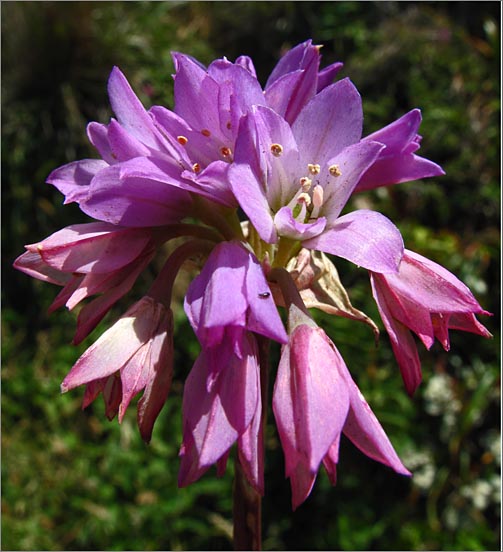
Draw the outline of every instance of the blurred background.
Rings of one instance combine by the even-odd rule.
[[[220,480],[212,469],[200,481],[186,489],[176,488],[183,382],[199,350],[180,305],[176,310],[176,367],[172,393],[157,422],[150,446],[139,439],[133,404],[121,426],[106,419],[101,399],[81,412],[82,389],[60,396],[59,384],[77,358],[132,301],[133,292],[79,348],[71,345],[76,315],[62,310],[48,316],[47,309],[58,290],[10,268],[25,244],[36,242],[66,225],[87,221],[74,204],[63,207],[61,194],[43,182],[51,170],[72,160],[97,156],[86,140],[85,127],[90,120],[108,122],[111,114],[106,93],[106,81],[114,64],[120,67],[147,108],[154,104],[172,106],[171,49],[190,54],[206,64],[217,57],[247,54],[253,57],[262,83],[284,51],[309,37],[323,46],[324,65],[339,60],[346,64],[340,76],[349,76],[363,95],[366,135],[418,106],[423,113],[421,154],[442,165],[448,175],[358,195],[351,206],[376,208],[392,219],[402,231],[406,246],[444,265],[469,285],[482,305],[495,316],[481,320],[495,336],[492,340],[452,331],[450,354],[436,344],[429,353],[419,346],[425,380],[412,400],[406,394],[384,330],[376,349],[370,328],[348,320],[317,316],[338,347],[366,397],[413,476],[411,481],[368,459],[345,439],[342,444],[337,487],[331,487],[322,469],[310,498],[292,514],[289,483],[284,477],[283,456],[270,413],[266,457],[266,494],[263,505],[264,550],[500,550],[500,82],[500,2],[275,2],[2,2],[2,549],[7,550],[231,550],[232,462]],[[339,260],[337,266],[354,304],[382,325],[371,296],[367,274]]]

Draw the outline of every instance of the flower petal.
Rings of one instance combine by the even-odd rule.
[[[327,183],[324,187],[324,193],[323,204],[321,208],[321,213],[330,221],[329,224],[337,219],[355,188],[362,174],[375,160],[384,146],[376,142],[364,142],[362,141],[347,147],[336,156],[329,160],[326,172],[328,179]],[[341,174],[337,176],[332,176],[329,171],[328,167],[336,165]]]
[[[191,202],[190,197],[187,192],[171,185],[148,178],[134,177],[123,177],[120,163],[103,170],[93,178],[88,196],[80,202],[80,209],[94,218],[115,224],[140,227],[153,226],[159,226],[178,222],[185,217]]]
[[[109,166],[105,161],[96,159],[85,159],[78,161],[72,162],[52,171],[48,177],[46,182],[55,186],[65,197],[64,203],[79,202],[85,199],[89,192],[89,186],[93,177],[101,171]]]
[[[376,272],[390,273],[397,272],[403,253],[403,241],[399,231],[389,219],[377,212],[366,210],[358,210],[338,218],[331,228],[315,238],[303,242],[303,246],[309,249],[314,249],[342,257],[358,265]]]
[[[380,315],[390,339],[394,354],[399,366],[407,392],[412,396],[422,380],[421,366],[414,338],[408,328],[400,322],[394,318],[390,307],[387,300],[386,290],[382,281],[383,276],[376,274],[371,274],[372,293],[378,307]]]
[[[311,223],[303,223],[298,221],[293,217],[293,213],[289,207],[282,207],[276,214],[274,218],[274,223],[278,233],[280,236],[284,236],[296,240],[304,240],[312,238],[319,235],[324,231],[327,221],[326,217],[320,217]]]
[[[291,127],[303,159],[307,163],[325,165],[329,159],[337,155],[346,147],[359,141],[361,136],[363,120],[362,104],[360,95],[350,80],[346,78],[326,88],[314,96],[302,110]]]

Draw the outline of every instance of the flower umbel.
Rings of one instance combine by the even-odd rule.
[[[441,266],[406,248],[396,224],[377,211],[366,209],[344,212],[353,193],[445,174],[436,163],[419,156],[421,112],[416,108],[363,139],[363,100],[349,77],[333,83],[343,64],[336,62],[320,70],[320,48],[308,40],[284,54],[262,88],[251,58],[217,59],[206,67],[188,55],[174,52],[174,106],[143,106],[119,68],[113,68],[107,86],[114,117],[108,123],[90,122],[86,133],[100,158],[75,161],[54,170],[46,180],[65,196],[65,203],[75,202],[94,221],[69,226],[32,245],[14,263],[15,269],[62,288],[49,309],[66,306],[69,310],[86,301],[77,318],[76,344],[91,334],[105,315],[128,299],[133,303],[77,361],[60,386],[63,392],[84,385],[84,408],[102,393],[108,418],[122,421],[133,398],[143,391],[136,408],[141,437],[149,442],[174,378],[180,377],[174,364],[174,315],[181,307],[171,298],[175,279],[188,261],[200,270],[187,287],[184,309],[201,349],[184,384],[179,486],[195,483],[213,464],[221,476],[234,446],[238,489],[247,489],[255,513],[242,516],[242,525],[257,519],[264,483],[264,426],[266,422],[269,342],[281,344],[281,354],[274,381],[272,408],[285,458],[285,472],[291,483],[294,510],[308,498],[322,464],[335,485],[342,433],[366,455],[403,475],[410,475],[358,387],[353,376],[327,332],[315,323],[309,308],[367,324],[378,340],[379,328],[365,313],[353,306],[336,268],[338,256],[370,272],[372,292],[409,393],[413,393],[422,379],[414,332],[428,349],[436,339],[449,350],[449,330],[460,330],[491,337],[475,315],[488,315],[463,283]],[[137,279],[155,276],[147,292],[139,292]],[[287,332],[280,316],[286,312]]]

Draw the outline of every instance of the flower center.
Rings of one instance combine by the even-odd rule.
[[[324,188],[322,183],[328,180],[323,178],[322,167],[317,163],[308,163],[306,174],[299,179],[300,186],[297,192],[288,205],[292,211],[294,218],[298,221],[306,224],[315,220],[319,217],[321,208],[324,200]],[[328,178],[337,178],[342,174],[338,164],[332,164],[326,169],[328,172]],[[274,143],[270,150],[273,151],[273,146],[280,146]]]

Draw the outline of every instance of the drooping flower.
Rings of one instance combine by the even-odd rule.
[[[336,480],[336,467],[341,433],[345,434],[362,452],[392,468],[400,474],[410,475],[399,459],[388,438],[352,379],[340,354],[322,329],[318,327],[308,315],[292,304],[289,309],[289,343],[283,347],[273,394],[273,409],[285,457],[285,471],[291,482],[292,492],[292,506],[295,510],[309,495],[314,484],[320,464],[324,464],[333,484]]]
[[[361,98],[354,86],[347,78],[327,87],[311,99],[303,108],[292,126],[269,108],[258,106],[244,118],[236,146],[235,161],[229,170],[229,177],[234,194],[260,236],[266,243],[277,243],[281,237],[302,242],[303,247],[322,251],[346,258],[356,264],[380,272],[396,272],[403,252],[403,242],[398,229],[382,214],[368,210],[360,210],[339,216],[362,175],[377,159],[384,145],[373,141],[360,141],[363,121]]]
[[[14,267],[36,278],[63,286],[63,288],[50,307],[50,311],[65,305],[71,310],[84,299],[93,295],[100,294],[80,310],[77,321],[77,330],[74,340],[75,344],[80,343],[96,326],[114,304],[130,290],[138,277],[152,259],[155,251],[155,241],[151,228],[128,228],[100,222],[68,226],[38,243],[26,245],[27,252],[18,257],[14,263]]]
[[[138,404],[137,413],[138,425],[143,439],[148,442],[151,437],[154,423],[166,399],[170,388],[173,370],[173,316],[171,310],[150,296],[145,296],[135,304],[81,356],[61,384],[62,393],[68,391],[78,386],[86,384],[83,408],[89,405],[101,392],[104,396],[107,416],[111,419],[117,414],[120,423],[132,398],[144,389],[143,395]]]
[[[221,242],[213,249],[200,274],[190,283],[185,300],[185,311],[201,345],[205,348],[210,348],[222,342],[228,328],[239,328],[259,334],[282,343],[287,342],[287,337],[262,269],[257,259],[243,243],[235,242]]]
[[[233,339],[229,335],[219,344],[202,350],[185,382],[183,401],[183,441],[180,453],[181,459],[179,478],[179,486],[185,486],[197,480],[213,464],[219,463],[219,473],[223,472],[230,449],[234,443],[238,442],[239,456],[247,461],[242,462],[248,481],[263,495],[263,473],[262,444],[260,439],[261,417],[262,410],[258,354],[256,340],[252,333],[239,329],[235,329]]]
[[[490,315],[479,304],[471,292],[458,278],[438,264],[412,251],[406,249],[398,274],[370,274],[373,294],[378,306],[380,314],[390,338],[393,350],[401,371],[407,391],[412,395],[421,381],[421,370],[416,345],[411,332],[415,332],[428,350],[433,344],[436,337],[446,351],[450,348],[448,329],[456,329],[473,333],[486,337],[492,336],[476,318],[476,314]]]
[[[245,473],[250,482],[259,492],[263,492],[263,479],[261,429],[261,397],[259,363],[255,332],[283,343],[288,340],[260,264],[245,246],[237,242],[223,242],[214,248],[201,272],[190,284],[185,301],[185,309],[190,322],[202,346],[202,350],[185,383],[183,410],[183,425],[184,437],[181,452],[182,459],[179,482],[183,486],[195,481],[214,463],[220,462],[222,470],[230,448],[237,440],[239,453]]]

